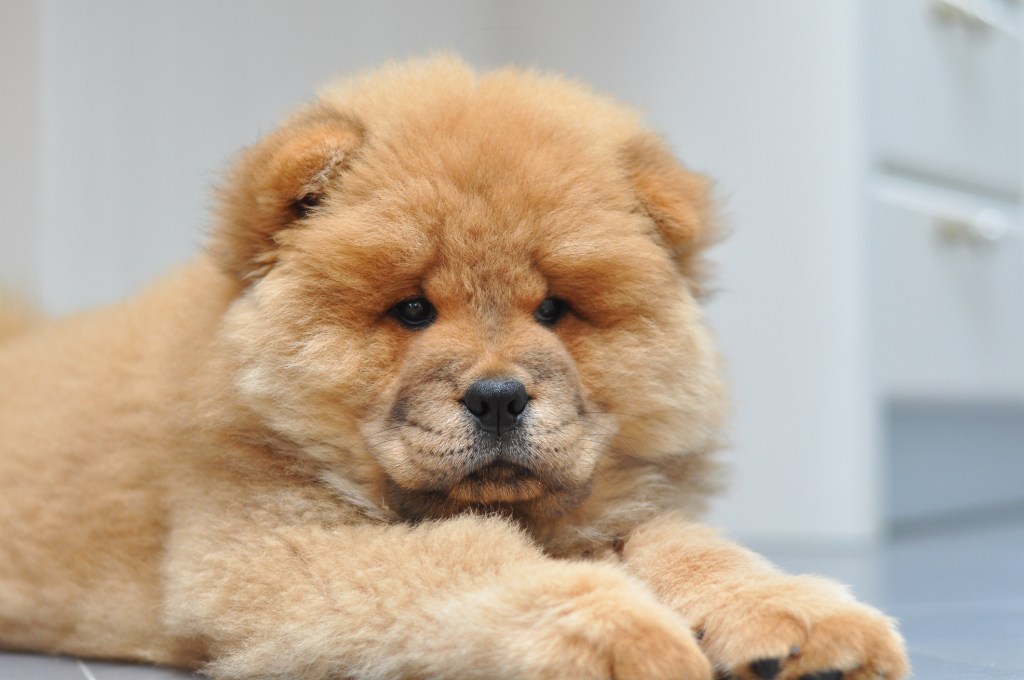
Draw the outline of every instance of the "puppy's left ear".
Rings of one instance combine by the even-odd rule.
[[[699,295],[705,293],[706,267],[702,258],[703,250],[718,240],[719,235],[714,216],[711,182],[704,176],[688,171],[677,161],[659,138],[652,134],[641,134],[629,141],[624,151],[626,167],[643,211],[650,217],[657,229],[657,235],[674,258],[681,272],[689,280],[694,291]]]
[[[259,278],[272,268],[277,259],[279,248],[278,237],[284,231],[293,227],[316,210],[332,182],[348,167],[353,153],[363,139],[364,131],[356,121],[334,110],[315,106],[299,114],[240,155],[219,192],[218,224],[215,229],[210,249],[223,268],[243,282],[248,282]]]

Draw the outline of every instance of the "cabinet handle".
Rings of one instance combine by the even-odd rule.
[[[986,7],[982,0],[932,0],[932,7],[935,15],[945,21],[955,23],[968,29],[983,32],[998,31],[1015,39],[1019,39],[1019,32],[1000,19],[990,7]]]
[[[937,217],[934,223],[935,231],[941,239],[947,242],[965,242],[978,245],[993,245],[997,244],[1006,238],[1010,231],[1009,218],[1002,211],[994,209],[987,209],[979,212],[972,219],[959,216],[945,216]]]

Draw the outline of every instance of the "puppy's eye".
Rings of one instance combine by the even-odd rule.
[[[305,218],[315,209],[320,206],[321,198],[319,195],[311,193],[305,195],[293,202],[292,209],[299,218]]]
[[[543,300],[534,312],[534,317],[537,322],[546,326],[552,326],[556,324],[568,309],[568,305],[564,300],[554,297],[548,297]]]
[[[399,302],[391,310],[392,315],[408,328],[415,329],[426,327],[436,319],[436,311],[432,304],[424,297],[416,297]]]

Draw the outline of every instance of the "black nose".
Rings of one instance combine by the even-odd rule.
[[[462,401],[465,406],[477,419],[480,425],[485,431],[499,435],[512,429],[517,425],[529,398],[524,385],[519,380],[504,378],[482,379],[473,383],[464,394]]]

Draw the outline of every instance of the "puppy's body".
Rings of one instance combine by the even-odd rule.
[[[30,328],[36,320],[33,311],[20,300],[0,293],[0,343]]]
[[[200,667],[219,677],[707,678],[711,663],[740,677],[764,677],[771,663],[787,678],[839,669],[850,677],[901,676],[907,667],[899,640],[884,618],[823,581],[786,576],[692,523],[714,483],[712,461],[725,406],[717,359],[698,307],[700,249],[709,239],[705,183],[679,167],[630,112],[565,82],[509,70],[478,78],[453,59],[392,68],[328,92],[241,158],[226,186],[210,253],[129,303],[14,334],[0,345],[0,645]]]
[[[4,501],[0,504],[0,639],[5,645],[48,649],[85,655],[122,656],[174,662],[172,644],[161,623],[161,557],[173,511],[173,486],[189,479],[185,421],[192,392],[188,385],[229,298],[224,279],[206,262],[194,265],[128,303],[26,330],[9,339],[0,352],[0,375],[4,376],[0,399],[0,430],[4,447],[0,465]]]

